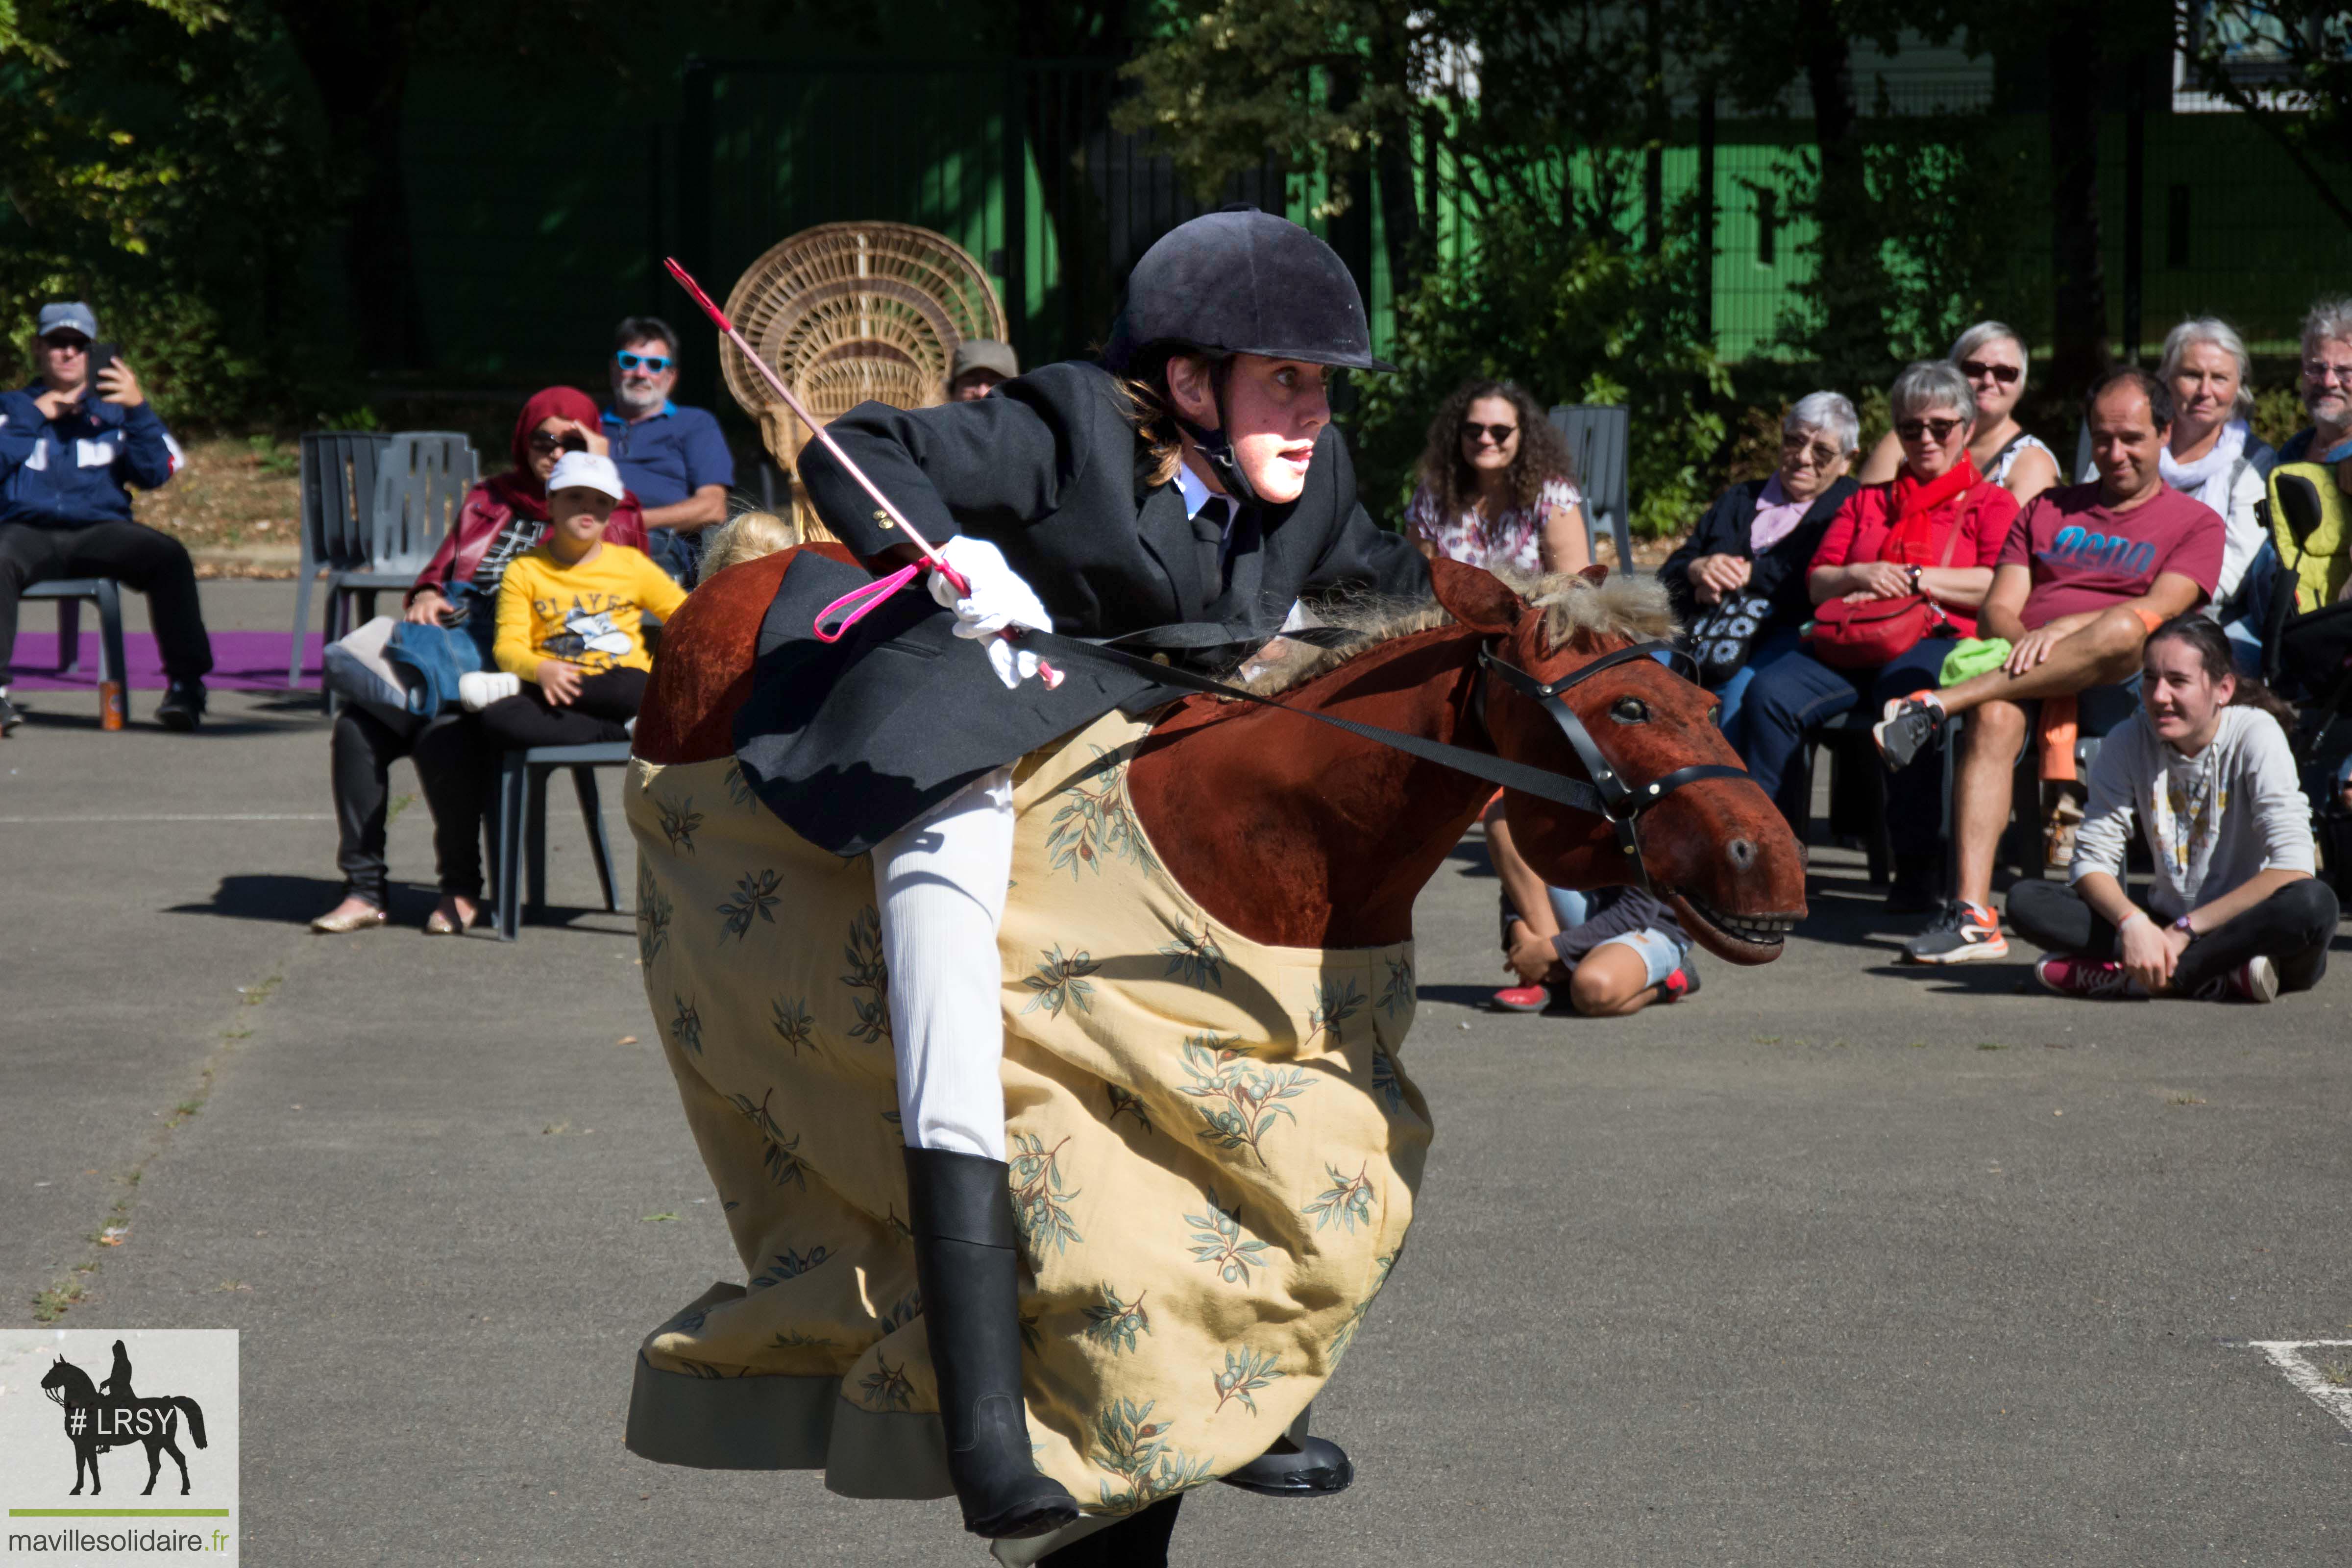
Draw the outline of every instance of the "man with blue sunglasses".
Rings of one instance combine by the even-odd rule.
[[[642,502],[649,545],[647,553],[678,583],[692,584],[702,531],[725,521],[725,496],[734,479],[731,455],[714,416],[707,410],[677,405],[668,399],[678,374],[678,341],[674,329],[657,317],[625,318],[616,329],[610,374],[613,400],[602,416],[602,428],[625,484]]]

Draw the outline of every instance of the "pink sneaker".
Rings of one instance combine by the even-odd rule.
[[[1490,1007],[1495,1010],[1521,1013],[1535,1013],[1543,1011],[1550,1004],[1550,994],[1547,986],[1538,984],[1518,986],[1498,990],[1490,997]]]
[[[2037,980],[2047,989],[2057,994],[2094,999],[2144,999],[2147,994],[2118,963],[2091,961],[2071,956],[2044,957],[2032,967]]]

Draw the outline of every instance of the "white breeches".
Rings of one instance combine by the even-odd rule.
[[[1000,1069],[1003,1047],[1002,980],[997,936],[1007,892],[1014,827],[1010,769],[999,769],[976,781],[929,816],[895,834],[875,848],[873,858],[904,1139],[908,1147],[967,1153],[1001,1161],[1005,1158],[1005,1115]]]

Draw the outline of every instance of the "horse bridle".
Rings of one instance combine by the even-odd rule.
[[[1490,644],[1480,647],[1479,667],[1494,672],[1510,689],[1549,712],[1586,770],[1593,803],[1581,807],[1610,822],[1621,852],[1631,858],[1643,891],[1656,897],[1639,843],[1638,817],[1682,786],[1711,778],[1748,778],[1745,768],[1720,764],[1689,764],[1637,787],[1627,784],[1560,694],[1603,669],[1664,653],[1674,674],[1696,682],[1696,664],[1687,654],[1667,643],[1653,640],[1612,650],[1554,682],[1544,682],[1496,654]],[[1473,710],[1484,728],[1485,682],[1479,682]]]
[[[1495,654],[1491,643],[1480,646],[1479,666],[1495,672],[1509,688],[1546,710],[1564,734],[1589,777],[1580,779],[1488,752],[1289,705],[1129,651],[1108,641],[1093,641],[1049,632],[1032,632],[1024,645],[1076,661],[1112,664],[1149,677],[1158,685],[1267,707],[1346,731],[1494,784],[1608,820],[1622,853],[1631,858],[1642,890],[1657,896],[1639,847],[1637,818],[1676,789],[1708,778],[1748,778],[1746,769],[1718,764],[1688,764],[1639,787],[1627,784],[1559,694],[1595,674],[1640,658],[1664,654],[1678,678],[1696,679],[1696,662],[1665,641],[1646,641],[1604,654],[1559,680],[1545,683]],[[1472,717],[1485,729],[1485,680],[1475,683]]]

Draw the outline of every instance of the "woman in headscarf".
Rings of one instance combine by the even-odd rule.
[[[490,764],[474,714],[455,711],[428,718],[421,729],[404,731],[356,704],[346,704],[336,718],[331,773],[339,826],[338,862],[347,883],[343,900],[311,922],[317,932],[341,933],[384,924],[387,919],[388,877],[385,860],[389,768],[402,754],[412,757],[433,816],[440,898],[424,930],[429,934],[458,934],[480,917],[482,901],[481,833]],[[596,405],[585,394],[567,385],[541,390],[526,403],[512,431],[510,468],[478,483],[470,490],[453,527],[405,595],[404,618],[411,623],[466,628],[486,651],[491,636],[499,586],[508,564],[540,541],[548,524],[546,479],[565,449],[605,452]],[[614,510],[606,538],[642,550],[646,543],[639,504],[628,494]]]

